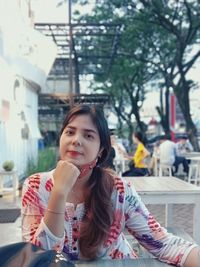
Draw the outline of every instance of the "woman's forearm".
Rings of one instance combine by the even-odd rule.
[[[53,190],[50,198],[48,203],[48,207],[45,213],[44,220],[45,223],[49,229],[54,235],[58,237],[62,237],[64,233],[64,226],[65,214],[66,196],[58,193]]]
[[[190,253],[186,259],[184,266],[185,267],[200,267],[200,247],[195,247],[197,248],[192,249]]]
[[[48,206],[44,216],[44,222],[53,235],[60,238],[63,237],[64,233],[65,211],[65,209],[67,197],[69,193],[76,181],[80,173],[79,169],[74,165],[68,161],[60,160],[57,164],[56,168],[53,173],[54,183],[48,203]]]

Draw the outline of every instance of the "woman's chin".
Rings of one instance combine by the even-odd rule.
[[[80,166],[81,165],[78,160],[67,157],[63,157],[62,160],[67,161],[75,165],[76,166]]]

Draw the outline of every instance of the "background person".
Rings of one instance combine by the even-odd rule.
[[[178,168],[181,163],[183,166],[183,170],[188,176],[189,170],[189,166],[187,161],[185,157],[181,156],[178,155],[177,147],[175,143],[168,138],[167,136],[162,136],[160,139],[159,154],[160,164],[171,165],[173,168],[173,165],[175,169],[174,171],[172,167],[172,173],[173,175],[178,172]]]
[[[190,152],[194,151],[193,150],[193,147],[190,142],[186,136],[183,136],[179,138],[177,144],[176,142],[177,150],[179,154],[180,155]]]
[[[150,154],[150,152],[146,149],[145,144],[145,139],[142,133],[141,132],[137,132],[133,134],[133,141],[137,146],[135,153],[133,157],[129,157],[129,159],[131,159],[129,166],[130,169],[122,174],[122,176],[143,176],[148,175],[148,167],[146,163],[145,164],[145,160]]]
[[[84,259],[114,259],[137,258],[136,254],[127,241],[123,233],[125,228],[137,239],[139,243],[160,260],[179,266],[190,267],[197,267],[199,263],[198,256],[200,249],[197,245],[169,233],[157,223],[142,202],[136,191],[132,188],[112,171],[101,167],[111,147],[108,126],[101,110],[90,106],[78,106],[71,109],[64,121],[61,131],[59,146],[60,159],[57,164],[55,169],[49,172],[34,174],[26,179],[23,187],[22,202],[22,230],[23,240],[37,245],[47,250],[51,249],[65,252],[69,259],[73,260]]]

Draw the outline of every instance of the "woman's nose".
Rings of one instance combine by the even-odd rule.
[[[78,135],[74,136],[74,139],[72,141],[73,145],[78,146],[82,145],[81,137]]]

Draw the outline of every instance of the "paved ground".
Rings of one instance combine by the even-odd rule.
[[[21,217],[17,217],[19,218],[13,223],[0,223],[0,246],[22,241],[21,240]],[[20,198],[17,198],[15,202],[13,202],[12,197],[8,196],[4,196],[3,199],[1,196],[0,201],[0,209],[7,209],[12,208],[21,207]]]

